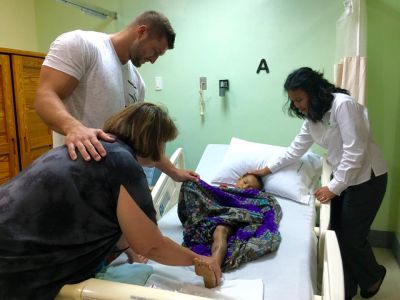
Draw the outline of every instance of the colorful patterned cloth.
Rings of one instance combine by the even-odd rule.
[[[253,189],[226,188],[222,189],[210,185],[201,180],[198,182],[184,182],[181,188],[178,206],[178,215],[183,225],[183,245],[191,249],[198,254],[210,256],[213,237],[213,233],[217,225],[226,225],[230,227],[232,232],[228,239],[227,253],[222,267],[223,271],[231,270],[246,262],[256,259],[266,254],[278,250],[281,238],[278,228],[282,215],[281,208],[274,197],[264,192]]]

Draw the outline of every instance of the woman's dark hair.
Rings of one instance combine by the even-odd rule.
[[[123,140],[128,141],[132,146],[136,154],[142,157],[150,158],[154,161],[159,161],[164,153],[166,142],[173,140],[178,135],[178,131],[174,123],[168,114],[165,108],[158,105],[146,102],[137,102],[130,105],[118,113],[111,117],[105,122],[104,131],[115,135]]]
[[[257,175],[253,175],[255,176],[260,187],[259,190],[264,190],[264,184],[262,180],[262,177]]]
[[[314,122],[321,121],[324,114],[331,108],[334,97],[331,93],[343,93],[349,95],[350,93],[346,90],[337,87],[328,81],[323,77],[323,73],[320,73],[308,67],[302,67],[289,74],[285,82],[284,87],[285,92],[299,90],[306,92],[309,97],[309,103],[307,115],[305,115],[300,112],[289,98],[285,104],[284,109],[287,108],[288,116],[294,116],[302,119],[307,118]]]

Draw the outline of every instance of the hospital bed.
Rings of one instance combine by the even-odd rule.
[[[202,278],[195,275],[192,267],[177,267],[165,266],[150,262],[154,269],[153,273],[149,278],[146,286],[140,286],[95,279],[90,279],[75,285],[67,285],[63,287],[56,299],[60,300],[73,299],[96,299],[100,300],[119,299],[250,299],[251,293],[258,289],[256,295],[265,300],[288,299],[340,300],[344,298],[344,289],[342,265],[338,243],[334,232],[328,230],[330,213],[328,205],[312,201],[307,205],[299,204],[281,197],[276,197],[282,208],[283,216],[279,229],[283,240],[278,250],[255,261],[247,263],[235,270],[224,273],[224,277],[222,287],[227,284],[229,292],[229,285],[248,288],[247,295],[241,298],[238,291],[232,290],[236,294],[236,298],[222,292],[224,288],[208,290],[202,287]],[[159,227],[163,234],[180,243],[182,242],[182,226],[177,216],[177,201],[181,184],[174,181],[162,173],[152,191],[153,200],[156,207]],[[223,158],[228,146],[220,144],[210,144],[206,148],[196,170],[206,182],[210,183],[216,168]],[[171,161],[177,168],[184,168],[184,161],[183,150],[179,147],[171,157]],[[320,183],[325,184],[329,180],[330,172],[325,162]]]

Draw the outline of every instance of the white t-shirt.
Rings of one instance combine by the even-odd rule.
[[[105,121],[111,116],[131,103],[144,100],[145,94],[145,84],[138,71],[130,61],[124,65],[122,65],[113,46],[110,36],[104,33],[89,31],[76,30],[62,34],[52,43],[43,65],[56,69],[76,78],[80,82],[68,98],[64,99],[64,103],[71,115],[82,122],[85,126],[93,128],[102,128]],[[53,137],[53,147],[64,144],[64,137],[54,132]]]
[[[358,103],[348,95],[340,93],[335,93],[331,109],[325,113],[321,121],[315,123],[309,120],[305,120],[300,132],[296,137],[288,149],[285,155],[269,166],[271,171],[275,172],[302,156],[311,146],[314,142],[328,150],[327,155],[327,162],[332,166],[333,178],[328,185],[329,190],[337,195],[350,186],[360,184],[367,181],[371,178],[371,169],[377,177],[387,172],[386,164],[380,151],[372,136],[366,108]]]

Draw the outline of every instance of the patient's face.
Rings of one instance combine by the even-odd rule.
[[[256,176],[251,174],[247,174],[238,179],[238,180],[235,185],[237,188],[246,189],[261,189],[261,187],[258,181]]]

